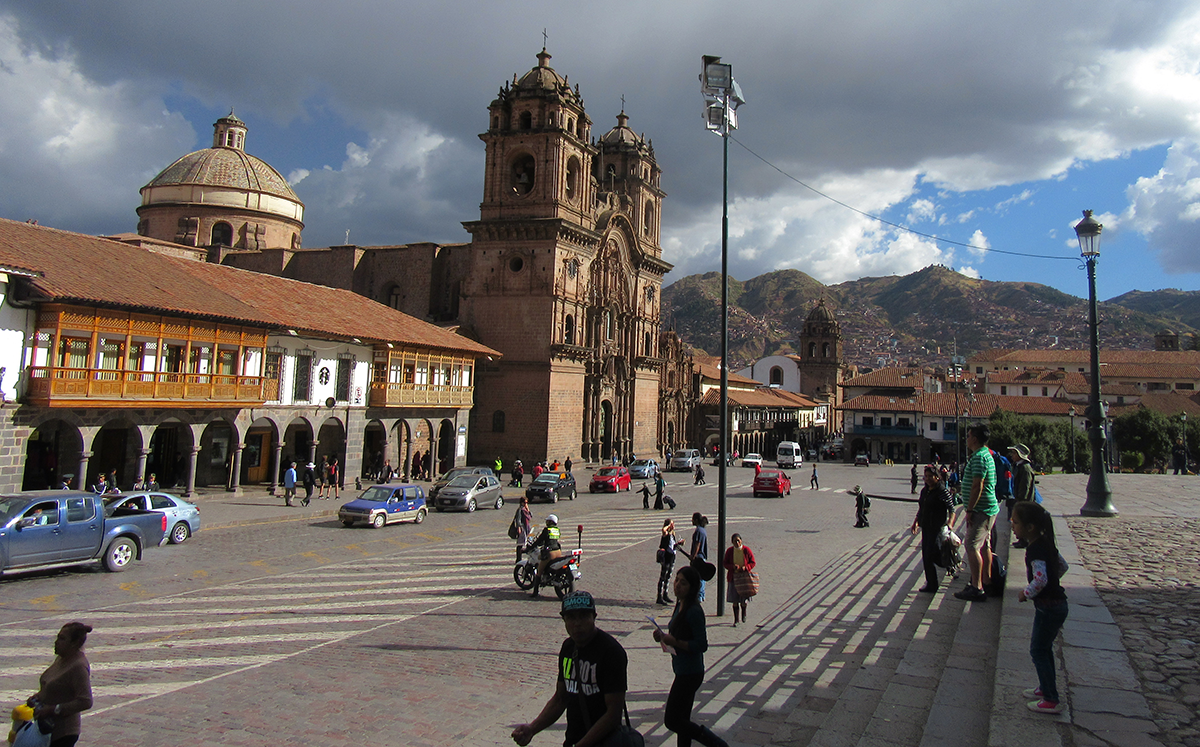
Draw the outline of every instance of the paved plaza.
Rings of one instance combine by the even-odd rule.
[[[433,515],[424,525],[345,530],[334,522],[332,500],[290,510],[268,496],[202,496],[205,529],[186,545],[156,550],[127,574],[71,573],[0,581],[0,692],[7,703],[25,697],[49,659],[49,643],[64,620],[84,618],[97,627],[89,646],[97,705],[84,721],[84,744],[266,744],[508,745],[512,725],[536,715],[553,682],[553,652],[564,635],[554,599],[531,601],[511,583],[512,544],[503,534],[514,506],[467,515]],[[730,471],[730,531],[740,531],[759,558],[764,592],[750,604],[750,624],[732,628],[729,612],[716,616],[712,584],[706,604],[712,645],[695,715],[736,745],[1198,745],[1193,719],[1199,697],[1195,652],[1197,566],[1193,547],[1200,516],[1196,477],[1112,475],[1116,519],[1081,519],[1085,475],[1039,478],[1071,571],[1064,581],[1072,605],[1058,657],[1067,710],[1058,717],[1029,713],[1020,691],[1037,683],[1027,651],[1033,609],[1015,600],[1024,575],[1021,551],[1011,550],[1011,581],[1003,598],[970,605],[951,596],[964,581],[947,581],[936,595],[922,595],[918,540],[906,531],[914,511],[905,467],[821,465],[823,490],[799,488],[783,499],[753,499],[744,494],[745,472]],[[584,584],[600,600],[600,626],[616,635],[630,654],[630,714],[650,745],[675,744],[660,722],[671,666],[650,638],[647,616],[669,614],[653,603],[653,548],[665,512],[644,511],[635,492],[533,507],[536,518],[556,510],[573,547],[576,521],[584,526]],[[715,470],[709,486],[694,489],[684,475],[667,476],[682,537],[693,509],[711,515],[710,542],[716,548]],[[853,501],[844,491],[855,483],[902,501],[875,500],[868,529],[853,529]],[[559,727],[535,738],[534,745],[560,744]],[[224,562],[200,567],[216,551]]]

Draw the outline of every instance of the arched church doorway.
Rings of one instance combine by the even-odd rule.
[[[599,428],[600,456],[601,461],[609,459],[614,456],[614,450],[612,426],[613,424],[613,406],[610,400],[602,400],[601,407]]]

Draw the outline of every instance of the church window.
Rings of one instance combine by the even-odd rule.
[[[494,130],[499,129],[499,116],[493,116],[492,121],[492,129]]]
[[[492,421],[492,432],[504,433],[505,429],[505,415],[504,411],[498,410],[493,412]]]
[[[822,357],[827,358],[830,356],[830,347],[829,343],[822,343]]]
[[[233,230],[231,225],[225,222],[218,222],[212,227],[211,245],[232,246]]]
[[[603,324],[605,339],[608,340],[613,340],[613,320],[611,311],[605,310],[603,314]]]
[[[578,158],[573,157],[568,160],[565,177],[565,194],[568,200],[576,200],[577,194],[580,166]]]
[[[509,262],[509,269],[515,273],[520,272],[523,268],[524,262],[521,257],[512,257]]]
[[[808,348],[808,358],[816,358],[816,343],[810,342]]]
[[[387,305],[392,308],[399,311],[402,310],[404,295],[401,286],[394,284],[390,289],[387,296]]]
[[[568,345],[575,345],[575,338],[574,319],[572,315],[567,315],[565,320],[564,329],[564,342]]]
[[[532,114],[528,110],[519,114],[519,128],[522,130],[528,130],[532,129]]]
[[[646,332],[644,336],[644,354],[648,357],[653,357],[654,353],[652,342],[652,333]]]
[[[574,133],[576,132],[576,123],[573,117],[568,120],[568,124],[567,128],[569,132]]]
[[[782,386],[784,377],[782,368],[778,366],[775,366],[770,369],[769,376],[769,385],[775,387]]]
[[[643,231],[644,235],[648,236],[652,235],[654,218],[654,206],[652,201],[647,201],[644,212]]]
[[[533,157],[528,154],[522,154],[513,159],[511,178],[513,191],[519,195],[528,194],[533,188],[535,177],[535,163]]]

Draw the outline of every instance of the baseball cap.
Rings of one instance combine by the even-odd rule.
[[[583,610],[595,612],[596,608],[594,599],[592,595],[585,591],[577,591],[566,595],[563,599],[560,614],[564,614],[568,612]]]

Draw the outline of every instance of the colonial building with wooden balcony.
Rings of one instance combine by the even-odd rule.
[[[154,472],[160,484],[188,493],[205,484],[235,490],[252,483],[274,491],[287,463],[339,463],[342,482],[373,475],[387,462],[398,472],[409,472],[414,453],[428,458],[434,471],[463,462],[478,359],[500,357],[498,352],[468,338],[345,291],[154,252],[144,247],[0,219],[0,395],[0,490],[90,486],[101,472],[116,471],[118,485],[126,487]]]

